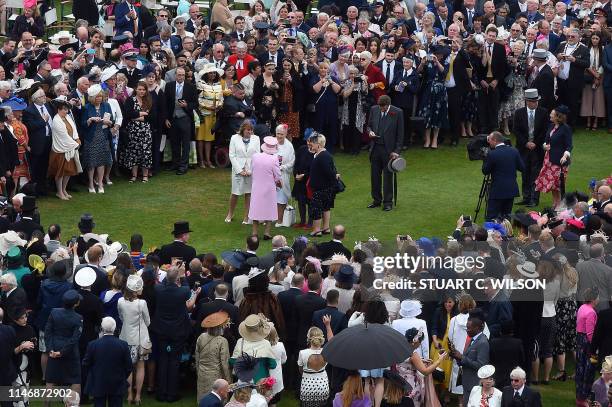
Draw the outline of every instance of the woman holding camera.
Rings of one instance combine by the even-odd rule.
[[[553,200],[553,207],[557,208],[561,201],[561,178],[565,179],[567,177],[572,147],[572,130],[567,124],[567,117],[570,112],[567,106],[560,105],[551,111],[550,116],[551,124],[548,129],[544,145],[545,155],[542,168],[535,182],[536,191],[545,193],[552,192]]]
[[[425,141],[424,148],[438,149],[438,135],[440,128],[446,128],[449,126],[448,117],[448,99],[445,84],[445,80],[448,70],[448,64],[445,62],[450,52],[450,48],[440,45],[435,45],[430,47],[431,52],[427,57],[422,59],[417,69],[418,72],[423,74],[425,84],[420,106],[417,115],[425,118]]]
[[[279,110],[278,123],[283,123],[288,125],[287,136],[290,141],[294,138],[298,139],[301,133],[300,128],[300,112],[303,108],[303,84],[291,60],[286,56],[282,62],[282,72],[279,79],[280,86],[279,91]]]
[[[359,152],[361,138],[366,120],[365,104],[368,92],[367,76],[360,74],[358,68],[350,65],[348,78],[345,83],[343,88],[342,95],[344,102],[342,106],[341,121],[341,128],[343,141],[344,151],[356,156]]]
[[[309,110],[312,114],[312,127],[317,131],[326,135],[327,139],[327,150],[332,153],[337,140],[338,96],[342,88],[329,74],[330,68],[328,62],[320,62],[318,76],[313,77],[310,83],[310,86],[313,93]]]

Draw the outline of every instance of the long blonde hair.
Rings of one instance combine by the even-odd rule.
[[[341,394],[342,403],[342,407],[350,407],[354,399],[364,399],[364,388],[362,382],[361,376],[355,372],[348,377],[343,384]]]

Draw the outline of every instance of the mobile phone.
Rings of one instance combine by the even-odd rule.
[[[471,216],[465,216],[464,214],[463,219],[463,225],[464,227],[468,227],[472,226]]]
[[[77,236],[72,236],[70,240],[70,244],[74,245],[77,241],[78,237],[77,239]]]

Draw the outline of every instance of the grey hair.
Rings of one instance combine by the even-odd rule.
[[[1,276],[0,277],[0,283],[8,285],[12,287],[16,287],[17,286],[17,282],[16,277],[14,273],[8,273]]]
[[[172,29],[170,25],[165,22],[162,22],[164,23],[160,25],[158,29],[158,33],[172,33]]]
[[[101,324],[101,330],[103,334],[112,334],[115,332],[116,326],[116,322],[112,317],[108,316],[102,319]]]
[[[526,372],[521,368],[517,366],[510,372],[510,378],[512,378],[524,380],[526,379]]]
[[[220,390],[228,385],[228,383],[226,380],[222,379],[217,379],[213,382],[212,389],[213,391],[217,391]]]
[[[64,86],[68,86],[65,83],[60,81],[56,84],[55,84],[53,89],[56,96],[58,96],[58,92],[59,92],[62,85]]]
[[[537,41],[536,42],[536,47],[547,50],[549,49],[549,41],[546,39],[542,39]]]
[[[584,212],[588,212],[589,208],[588,202],[580,201],[575,204],[575,207],[577,207]]]
[[[327,17],[329,20],[329,16],[328,14],[324,12],[320,12],[319,14],[318,12],[317,19],[320,17]]]
[[[423,18],[428,17],[435,23],[436,18],[434,13],[429,11],[425,13],[424,12]]]
[[[278,132],[280,130],[285,130],[285,126],[284,124],[280,124],[276,126],[275,131],[276,132]]]
[[[7,116],[9,115],[12,114],[12,108],[8,106],[2,106],[2,109],[4,109],[6,117]]]
[[[239,49],[247,49],[247,45],[244,41],[240,41],[236,44],[236,48]]]
[[[272,239],[272,247],[275,248],[279,248],[283,247],[287,245],[287,241],[284,235],[275,235]]]
[[[8,81],[0,81],[0,91],[11,90],[12,90],[12,86],[10,82]]]
[[[77,85],[82,85],[85,81],[89,81],[89,79],[87,77],[84,76],[80,77],[77,81]]]

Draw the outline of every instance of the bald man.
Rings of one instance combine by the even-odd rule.
[[[317,245],[318,252],[320,256],[321,260],[326,260],[331,258],[335,254],[341,254],[345,255],[348,260],[351,256],[350,250],[345,247],[342,242],[345,238],[345,227],[342,225],[336,225],[333,229],[332,240],[327,242],[323,242]]]
[[[212,388],[210,392],[206,394],[199,400],[198,407],[222,407],[224,402],[228,398],[229,390],[229,385],[227,381],[223,379],[218,379],[213,382]]]

